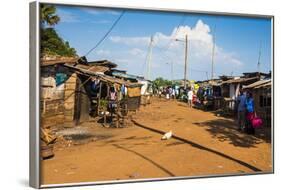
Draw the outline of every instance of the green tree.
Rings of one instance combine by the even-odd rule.
[[[40,18],[41,26],[42,28],[45,25],[53,26],[59,22],[60,21],[60,17],[56,14],[56,7],[53,5],[41,4]]]
[[[60,17],[56,14],[56,7],[53,5],[42,4],[41,7],[40,15],[41,29],[41,51],[42,55],[49,55],[70,56],[77,56],[76,51],[74,48],[70,47],[70,46],[69,42],[65,41],[58,35],[56,31],[53,27],[55,25],[60,21]]]
[[[172,85],[172,81],[167,80],[162,78],[163,77],[159,77],[157,78],[153,81],[153,85],[158,88],[160,87],[171,86]]]
[[[46,28],[42,30],[41,31],[41,50],[43,54],[47,55],[51,55],[70,56],[76,56],[76,50],[73,48],[69,46],[69,42],[63,42],[65,41],[61,38],[59,36],[55,30],[54,28]]]

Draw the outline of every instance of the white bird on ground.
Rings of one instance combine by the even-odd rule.
[[[172,136],[172,131],[170,131],[166,133],[162,136],[161,140],[167,140],[171,138]]]

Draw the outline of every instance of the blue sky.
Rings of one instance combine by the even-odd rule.
[[[271,19],[237,17],[231,16],[215,16],[203,14],[189,14],[153,11],[143,11],[127,10],[119,22],[105,40],[98,47],[87,56],[88,60],[94,60],[107,59],[118,64],[118,68],[127,70],[130,74],[145,75],[148,49],[150,38],[152,35],[154,38],[152,49],[151,66],[151,73],[150,80],[160,76],[169,79],[182,79],[184,71],[184,44],[174,39],[183,39],[187,33],[189,39],[188,52],[188,79],[197,80],[204,80],[211,77],[211,66],[212,48],[215,43],[214,70],[215,76],[226,75],[240,75],[245,72],[257,71],[257,66],[259,51],[261,48],[260,71],[267,72],[271,70]],[[105,9],[81,7],[61,6],[57,6],[57,13],[61,17],[61,21],[55,27],[64,40],[69,41],[70,45],[76,49],[79,56],[85,55],[104,35],[109,29],[122,12],[122,10],[116,9]]]

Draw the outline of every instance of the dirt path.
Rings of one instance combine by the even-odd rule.
[[[272,170],[271,159],[271,144],[269,139],[264,135],[263,131],[258,131],[258,136],[252,136],[241,133],[235,130],[234,120],[221,117],[217,117],[211,113],[189,108],[184,104],[179,102],[154,99],[152,104],[143,108],[132,118],[141,125],[134,125],[128,128],[114,129],[102,128],[93,123],[85,123],[82,127],[90,127],[92,133],[96,135],[91,141],[81,145],[75,145],[65,148],[57,148],[55,152],[55,158],[42,161],[42,184],[65,183],[129,179],[152,178],[179,176],[192,176],[216,174],[225,174],[250,173],[260,171],[269,172]],[[170,129],[177,138],[164,141],[160,141],[162,135],[156,131],[169,131]]]

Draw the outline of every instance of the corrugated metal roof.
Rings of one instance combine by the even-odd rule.
[[[238,83],[248,82],[249,81],[258,79],[260,77],[253,77],[249,78],[242,78],[227,80],[228,81],[223,81],[222,84],[225,84]]]
[[[265,88],[271,88],[272,85],[271,80],[270,82],[263,84],[259,86],[254,87],[254,89]]]
[[[113,68],[117,67],[117,64],[114,63],[107,60],[98,60],[100,61],[95,61],[87,62],[88,65],[93,66],[104,66],[108,67]]]
[[[108,67],[100,66],[93,66],[88,69],[89,70],[95,72],[102,72],[103,73],[109,70],[109,68]]]
[[[268,80],[260,80],[251,84],[244,87],[244,89],[255,88],[262,85],[269,83],[271,83],[271,79],[266,79]]]
[[[69,64],[65,64],[63,65],[71,69],[72,69],[80,74],[90,76],[97,77],[101,80],[107,82],[121,84],[122,86],[122,84],[128,87],[133,87],[142,86],[142,84],[135,82],[135,83],[123,80],[118,78],[114,78],[114,77],[103,74],[99,72],[94,72],[90,70],[77,66],[76,66]]]
[[[68,57],[70,58],[62,57],[61,58],[47,59],[41,59],[40,61],[40,65],[43,66],[49,66],[54,65],[67,63],[70,64],[75,64],[77,62],[78,58]]]
[[[114,76],[125,78],[132,79],[137,79],[140,77],[133,75],[120,72],[113,71],[112,74]]]

